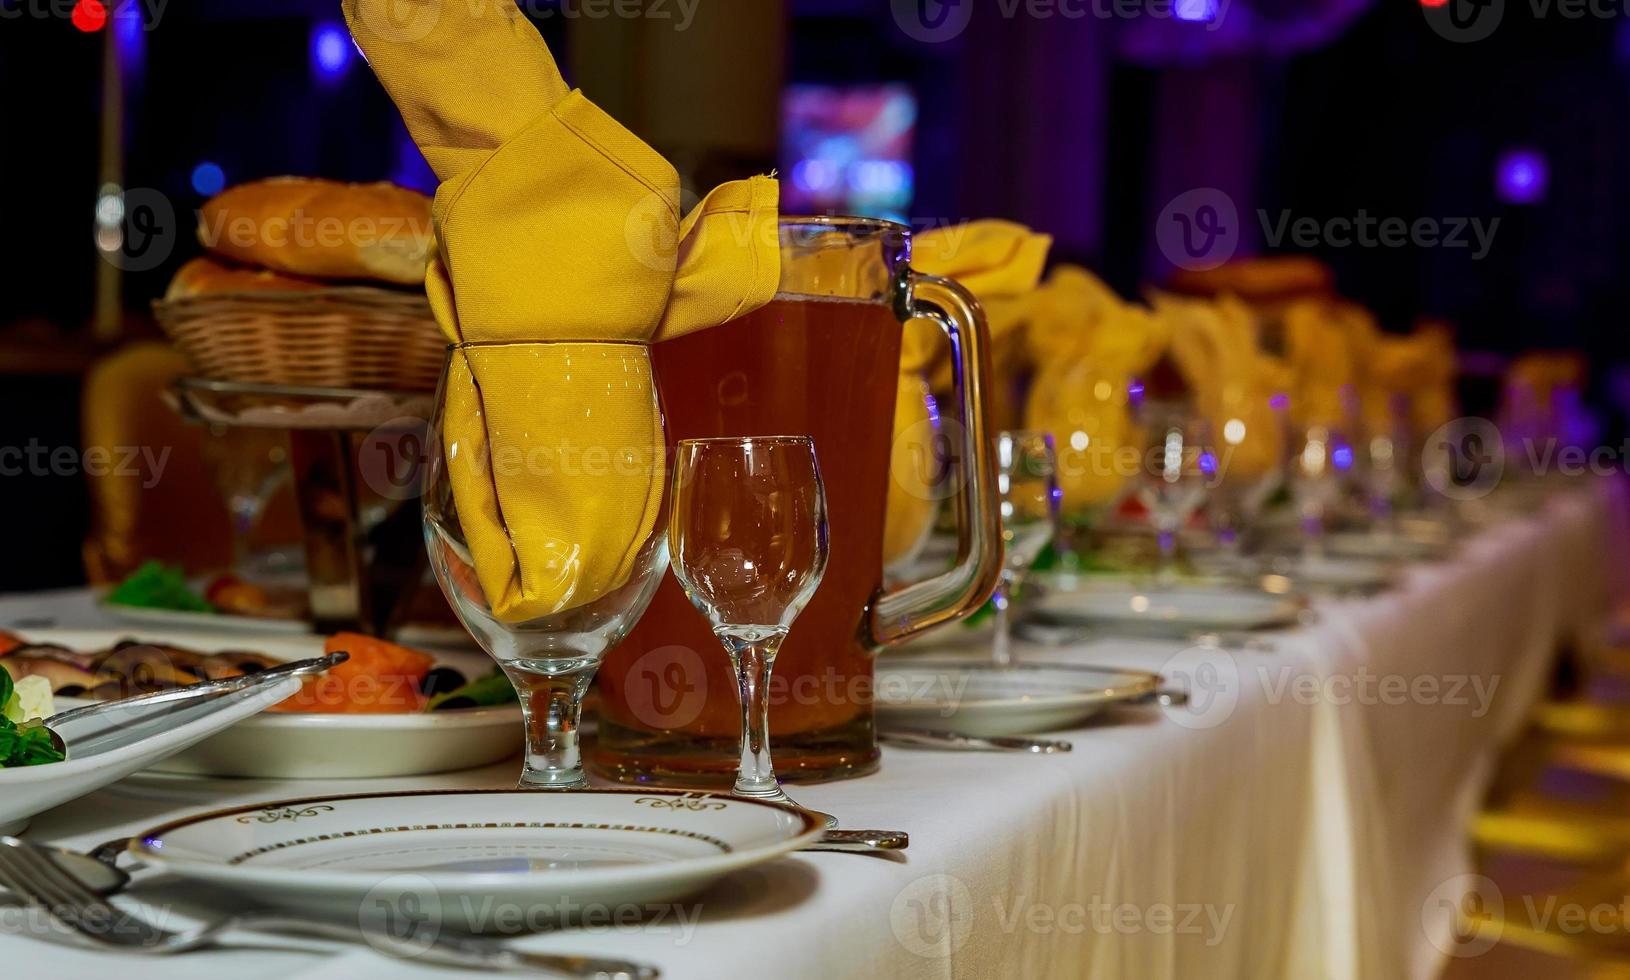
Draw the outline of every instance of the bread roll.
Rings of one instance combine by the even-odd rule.
[[[1254,304],[1273,304],[1307,296],[1320,296],[1332,293],[1335,285],[1334,273],[1326,264],[1307,256],[1289,255],[1238,259],[1209,270],[1179,270],[1173,274],[1170,285],[1174,291],[1191,295],[1213,296],[1231,294]]]
[[[234,293],[293,292],[321,289],[328,285],[321,281],[291,277],[263,269],[253,269],[229,264],[207,257],[199,257],[183,265],[172,280],[165,296],[166,302],[202,295]]]
[[[240,263],[318,279],[375,280],[413,286],[423,283],[432,241],[431,202],[425,195],[387,183],[361,185],[285,176],[237,186],[208,201],[200,211],[199,241],[213,253]]]

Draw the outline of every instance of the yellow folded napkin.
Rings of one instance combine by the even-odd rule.
[[[1138,436],[1130,413],[1129,384],[1136,376],[1152,367],[1169,348],[1171,324],[1146,308],[1125,302],[1089,271],[1072,265],[1057,267],[1032,299],[1026,325],[1026,343],[1036,370],[1025,409],[1024,428],[1053,433],[1060,460],[1060,483],[1065,511],[1075,514],[1092,511],[1116,500],[1136,467],[1123,466],[1124,449],[1135,449]]]
[[[1197,412],[1208,421],[1219,444],[1223,479],[1257,480],[1271,472],[1283,458],[1283,430],[1273,405],[1273,397],[1285,390],[1287,371],[1282,361],[1261,351],[1257,318],[1246,304],[1227,294],[1210,301],[1158,294],[1153,299],[1157,313],[1171,323],[1171,355],[1194,397]]]
[[[1379,434],[1381,426],[1406,424],[1418,435],[1423,435],[1450,420],[1454,415],[1456,363],[1452,340],[1446,328],[1429,326],[1406,336],[1380,336],[1363,362],[1365,415],[1369,419],[1370,435]],[[1397,417],[1396,410],[1403,407],[1408,416]]]
[[[996,428],[1013,428],[1019,413],[1009,405],[1014,376],[1022,369],[1022,352],[1015,340],[1029,297],[1040,280],[1052,239],[1011,221],[985,220],[923,232],[913,243],[913,266],[917,271],[953,279],[973,293],[983,306],[991,332],[992,372],[985,389],[989,417]],[[919,319],[908,322],[903,340],[897,396],[892,471],[885,531],[885,565],[909,555],[927,532],[937,513],[932,460],[934,425],[930,391],[949,392],[953,386],[950,347],[942,331],[933,321]]]
[[[564,82],[541,36],[510,1],[470,4],[422,0],[342,0],[351,31],[441,182],[432,212],[439,243],[425,285],[438,320],[451,341],[496,344],[456,352],[443,393],[448,472],[480,587],[500,620],[520,622],[584,605],[623,585],[657,520],[664,488],[663,436],[645,344],[733,319],[769,301],[778,285],[777,183],[765,177],[725,184],[681,218],[678,175],[670,163]],[[566,455],[610,460],[589,478]],[[487,465],[485,450],[528,463],[519,469]],[[602,390],[596,413],[587,412],[575,392]]]
[[[1029,297],[1040,282],[1052,241],[1051,237],[1010,221],[990,219],[928,230],[916,236],[912,251],[912,265],[917,271],[954,280],[974,294],[984,308],[990,330],[993,361],[1011,362],[1008,343],[1023,321]],[[949,346],[942,332],[929,321],[915,321],[908,325],[902,357],[902,370],[926,370],[935,390],[945,391],[951,388]]]
[[[1352,332],[1331,304],[1324,300],[1299,300],[1285,309],[1284,318],[1286,359],[1292,370],[1291,414],[1303,429],[1318,426],[1342,429],[1349,421],[1348,396],[1356,391],[1357,374]]]

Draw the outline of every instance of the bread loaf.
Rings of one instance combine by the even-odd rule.
[[[233,265],[208,257],[199,257],[183,265],[172,280],[165,296],[167,302],[196,296],[236,293],[296,292],[323,289],[326,284],[322,281],[292,277],[264,269],[256,269]]]
[[[425,195],[387,183],[349,184],[317,179],[281,177],[235,186],[207,202],[200,211],[199,239],[214,254],[240,263],[316,279],[373,280],[409,285],[422,284],[432,243],[431,202]]]

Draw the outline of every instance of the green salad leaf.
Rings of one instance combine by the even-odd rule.
[[[63,761],[66,756],[54,746],[49,729],[38,719],[19,724],[0,712],[0,768],[31,766]],[[8,671],[0,665],[0,706],[9,705],[14,695],[15,686]]]
[[[109,593],[106,601],[116,604],[143,608],[198,612],[213,612],[214,607],[191,590],[183,570],[155,561],[147,561]]]
[[[66,756],[53,745],[50,732],[43,723],[35,721],[19,726],[7,721],[0,721],[0,768],[25,767],[64,761]]]
[[[426,704],[425,711],[435,711],[444,703],[457,699],[466,699],[481,707],[487,707],[519,702],[518,694],[501,669],[495,669],[491,674],[477,679],[451,691],[431,697]]]

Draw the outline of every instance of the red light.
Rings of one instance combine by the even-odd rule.
[[[1438,8],[1444,6],[1448,3],[1448,0],[1419,0],[1422,6],[1430,8]]]
[[[101,30],[106,24],[108,16],[106,6],[99,0],[79,0],[72,11],[71,20],[74,26],[79,30],[86,33],[91,33]]]

